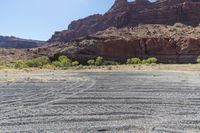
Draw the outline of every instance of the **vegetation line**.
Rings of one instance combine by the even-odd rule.
[[[84,63],[85,65],[80,64],[79,61],[73,61],[66,56],[60,56],[57,60],[53,61],[52,61],[46,56],[41,56],[43,57],[39,57],[29,60],[17,60],[16,62],[8,64],[0,64],[0,69],[8,68],[21,69],[28,68],[32,68],[57,69],[65,69],[72,68],[81,69],[85,67],[83,66],[95,67],[102,66],[119,65],[123,65],[115,61],[108,60],[104,60],[104,58],[99,56],[95,59],[91,59]],[[143,65],[156,64],[159,62],[157,58],[153,57],[146,59],[142,59],[135,57],[133,58],[127,59],[126,64],[129,65]],[[197,63],[200,64],[200,56],[198,57],[197,58]],[[109,67],[108,66],[108,70],[110,70],[113,68]]]

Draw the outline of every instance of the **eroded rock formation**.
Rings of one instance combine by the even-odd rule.
[[[67,43],[63,42],[55,42],[48,45],[32,51],[34,53],[44,55],[48,55],[52,60],[57,58],[61,55],[66,55],[71,58],[77,60],[81,61],[82,63],[90,59],[100,56],[104,57],[107,60],[113,60],[121,62],[125,62],[127,58],[136,57],[144,58],[153,57],[157,57],[161,63],[195,63],[197,58],[200,54],[200,26],[195,27],[183,25],[183,24],[178,23],[172,26],[156,24],[149,24],[141,25],[134,27],[127,27],[119,29],[114,27],[109,28],[103,31],[98,32],[89,36],[77,39],[73,41]]]
[[[89,35],[108,28],[113,26],[119,28],[130,26],[135,26],[139,24],[163,24],[172,25],[175,23],[179,22],[190,25],[195,26],[199,24],[200,20],[200,0],[159,0],[156,2],[152,3],[147,0],[137,0],[133,2],[127,2],[127,0],[116,0],[114,4],[109,11],[102,15],[93,15],[86,18],[80,20],[74,21],[69,25],[68,30],[57,32],[53,35],[49,42],[62,41],[67,42],[83,36]]]

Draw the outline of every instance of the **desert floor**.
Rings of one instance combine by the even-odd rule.
[[[7,70],[0,70],[0,132],[51,132],[55,133],[62,132],[72,133],[77,132],[87,133],[102,132],[127,132],[150,133],[165,133],[200,132],[200,78],[200,65],[157,65],[153,66],[113,66],[93,69],[75,70],[71,69],[67,70]]]

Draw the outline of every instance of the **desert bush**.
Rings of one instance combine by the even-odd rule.
[[[74,61],[70,60],[67,56],[60,56],[57,61],[52,62],[52,65],[56,67],[59,67],[67,69],[67,68],[72,66],[73,67],[77,66],[75,67],[79,66],[79,62],[78,61]]]
[[[40,57],[30,60],[24,61],[24,64],[29,67],[41,67],[45,65],[50,63],[50,61],[48,57],[44,56],[41,57]]]
[[[53,61],[52,64],[53,66],[58,67],[62,67],[62,65],[60,61]]]
[[[14,65],[14,68],[18,68],[23,69],[21,68],[36,67],[41,67],[45,65],[50,63],[50,61],[48,57],[44,56],[41,57],[40,57],[33,59],[24,61],[20,60],[16,61]]]
[[[79,64],[79,62],[78,61],[74,61],[70,64],[72,64],[72,66],[78,66]]]
[[[144,61],[143,59],[141,63],[144,64],[150,64],[150,61],[148,59],[144,59]]]
[[[132,64],[132,63],[131,59],[127,59],[126,65],[127,64]]]
[[[200,64],[200,56],[198,56],[197,59],[197,63]]]
[[[93,65],[97,66],[106,65],[118,65],[119,63],[115,61],[107,60],[104,61],[103,57],[98,56],[95,60],[93,59],[87,61],[88,65],[93,66]]]
[[[60,63],[60,67],[70,67],[72,62],[67,56],[60,56],[58,59],[58,60]]]
[[[141,64],[156,64],[158,62],[157,58],[153,57],[147,59],[145,59],[141,61]]]
[[[53,61],[52,64],[53,66],[58,67],[70,67],[72,64],[71,65],[72,61],[66,56],[60,56],[57,61]]]
[[[95,65],[95,60],[92,59],[87,61],[88,65],[93,66],[91,65]]]
[[[134,64],[140,64],[141,63],[141,59],[137,58],[133,58],[131,60],[133,65]]]
[[[103,61],[103,65],[118,65],[119,63],[114,61],[106,60],[107,61]]]
[[[42,68],[47,69],[55,69],[55,66],[50,64],[46,64],[45,66],[44,64]]]
[[[39,57],[35,59],[38,63],[39,62],[40,65],[42,66],[50,63],[50,59],[46,56],[41,56],[43,57]]]
[[[158,59],[154,57],[149,58],[147,59],[150,65],[151,64],[159,62],[158,61]]]
[[[127,60],[127,64],[140,64],[141,63],[141,59],[139,58],[132,58]]]
[[[35,63],[33,60],[26,60],[28,61],[24,62],[28,67],[35,67],[36,64]]]
[[[24,61],[21,60],[17,60],[14,65],[14,68],[19,69],[26,68],[29,67],[25,65]]]
[[[95,61],[95,65],[98,66],[102,65],[103,63],[103,57],[98,56]]]

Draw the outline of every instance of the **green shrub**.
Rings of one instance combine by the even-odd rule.
[[[58,60],[61,64],[61,67],[70,67],[72,62],[67,56],[60,56],[58,59]]]
[[[58,61],[63,62],[67,61],[68,59],[68,57],[64,56],[59,56]]]
[[[65,68],[72,66],[76,66],[80,63],[77,61],[72,62],[67,56],[60,56],[57,61],[52,62],[52,65],[56,67],[60,67]]]
[[[106,60],[108,61],[103,61],[103,65],[118,65],[120,63],[113,61]]]
[[[200,64],[200,56],[198,56],[197,59],[197,63]]]
[[[35,67],[35,64],[33,60],[28,60],[24,63],[29,67]]]
[[[131,59],[127,59],[126,65],[127,64],[132,64],[132,63]]]
[[[127,60],[127,64],[140,64],[141,63],[141,59],[139,58],[132,58]]]
[[[158,62],[157,58],[153,57],[147,59],[150,64],[157,63]]]
[[[91,65],[95,65],[95,60],[92,59],[87,61],[88,65],[93,66]]]
[[[42,66],[50,63],[50,61],[48,57],[44,56],[40,57],[39,57],[35,59],[36,63],[37,61],[39,65],[40,64]]]
[[[141,59],[139,58],[133,58],[131,60],[133,65],[134,64],[140,64],[141,63]]]
[[[14,65],[14,68],[19,69],[20,69],[24,68],[29,67],[25,65],[24,61],[20,60],[17,60]]]
[[[36,59],[32,59],[34,60],[29,60],[25,61],[25,64],[29,67],[41,67],[42,65],[43,64]]]
[[[72,64],[72,66],[78,66],[79,64],[79,62],[78,61],[74,61],[70,64]]]
[[[50,61],[48,57],[44,56],[41,57],[40,57],[30,60],[24,61],[26,66],[31,67],[41,67],[45,65],[50,63]]]
[[[98,66],[99,66],[103,64],[103,57],[100,57],[100,56],[96,58],[95,65]]]
[[[55,61],[51,63],[53,64],[52,65],[56,67],[62,67],[62,65],[60,61]]]
[[[150,64],[150,61],[148,59],[144,59],[143,61],[142,59],[142,64]]]
[[[107,60],[104,61],[103,57],[98,56],[95,60],[93,59],[87,61],[88,65],[93,66],[94,65],[98,66],[105,65],[118,65],[119,63],[115,61]]]

